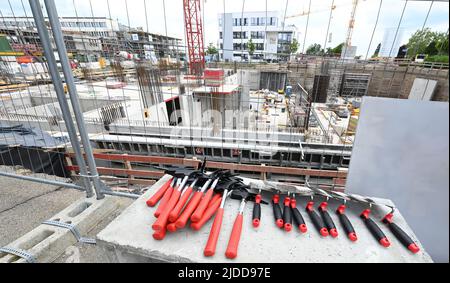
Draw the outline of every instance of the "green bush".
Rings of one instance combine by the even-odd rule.
[[[447,55],[435,55],[431,56],[426,56],[428,57],[424,60],[427,62],[431,62],[444,63],[449,63],[449,56]]]

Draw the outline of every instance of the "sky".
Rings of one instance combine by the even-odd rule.
[[[133,27],[143,27],[145,31],[166,34],[166,26],[168,35],[184,39],[183,0],[55,0],[60,16],[88,16],[109,16]],[[404,0],[383,0],[378,24],[373,37],[373,43],[369,48],[369,44],[376,20],[380,0],[360,0],[356,13],[356,21],[351,44],[357,46],[357,55],[365,55],[369,49],[369,55],[373,54],[378,43],[382,41],[385,29],[394,29],[398,26],[405,2]],[[309,0],[264,0],[201,0],[203,8],[205,39],[205,45],[212,43],[216,44],[218,39],[218,14],[223,12],[260,11],[266,11],[266,2],[268,11],[278,11],[280,16],[298,14],[308,10]],[[332,0],[313,0],[312,4],[308,30],[306,36],[305,48],[314,43],[318,43],[327,47],[334,47],[345,40],[351,11],[352,0],[333,0],[336,6],[330,23],[331,43],[326,33]],[[406,43],[411,34],[423,26],[431,1],[408,1],[401,24],[402,34],[402,42]],[[447,32],[449,23],[449,2],[435,1],[425,26],[437,31]],[[2,0],[0,4],[0,10],[4,16],[12,15],[9,1],[16,16],[31,14],[27,0]],[[287,19],[286,24],[293,24],[298,28],[300,47],[302,51],[307,16]]]

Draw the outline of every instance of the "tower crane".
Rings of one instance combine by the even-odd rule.
[[[201,0],[183,0],[183,5],[185,25],[186,36],[188,49],[189,65],[190,75],[201,76],[205,67],[205,56],[204,52],[203,31],[203,27],[201,9]]]
[[[286,16],[286,19],[294,18],[299,17],[306,16],[310,14],[324,12],[329,12],[330,10],[330,8],[326,8],[327,9],[321,9],[308,11],[304,9],[303,8],[303,12],[296,14],[288,16]],[[348,5],[350,4],[346,4],[344,5],[333,5],[331,8],[333,10],[334,10],[339,7],[349,6]]]
[[[351,46],[352,37],[355,24],[355,19],[356,11],[358,4],[359,0],[353,0],[352,5],[352,9],[348,27],[346,39],[344,45],[345,49],[346,48]]]

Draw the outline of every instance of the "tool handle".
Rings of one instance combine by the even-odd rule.
[[[213,194],[215,195],[213,196],[208,204],[207,208],[211,207],[211,205],[213,205],[216,201],[216,200],[220,198],[220,200],[222,195],[218,193],[217,194]]]
[[[152,235],[155,240],[163,240],[165,238],[167,231],[165,227],[164,228],[160,230],[153,233],[153,235]]]
[[[192,213],[195,209],[200,201],[203,194],[199,191],[196,191],[193,196],[182,213],[176,221],[175,224],[177,228],[184,228]]]
[[[235,220],[230,237],[227,248],[225,254],[227,258],[232,259],[236,258],[238,250],[239,243],[241,235],[243,223],[243,214],[239,213]]]
[[[354,242],[357,241],[357,237],[356,233],[352,224],[348,218],[346,214],[342,213],[343,214],[338,214],[340,221],[341,225],[342,225],[345,232],[350,240]]]
[[[307,231],[307,227],[305,223],[304,219],[299,210],[295,207],[293,208],[291,207],[293,219],[295,223],[301,232],[304,233]]]
[[[174,190],[175,189],[171,186],[169,186],[169,187],[164,194],[164,195],[161,200],[155,212],[154,211],[154,216],[158,218],[163,210],[164,210]]]
[[[167,182],[163,184],[151,198],[146,201],[146,204],[150,207],[154,207],[160,200],[169,187],[172,181],[172,178],[170,178]]]
[[[172,233],[177,231],[177,226],[176,228],[175,223],[171,223],[167,225],[166,230]]]
[[[207,190],[191,217],[191,221],[194,222],[196,222],[200,220],[208,205],[211,199],[213,194],[213,190],[209,189],[211,190]]]
[[[329,233],[323,221],[319,215],[313,210],[309,210],[308,213],[315,227],[323,237],[325,237],[329,235]]]
[[[325,225],[328,230],[330,235],[335,238],[336,236],[337,238],[338,234],[335,224],[327,210],[321,210],[321,214]]]
[[[283,225],[285,231],[290,232],[292,229],[292,218],[290,204],[290,198],[288,197],[286,197],[284,201],[283,218],[284,227]]]
[[[164,209],[159,216],[152,226],[152,230],[158,231],[165,228],[167,224],[169,216],[169,215],[171,211],[178,201],[181,194],[181,191],[177,190],[174,190],[171,196]]]
[[[389,247],[390,245],[390,243],[386,236],[377,224],[370,218],[364,218],[364,221],[366,226],[369,230],[371,233],[380,244],[385,247]]]
[[[254,205],[253,209],[252,222],[253,227],[258,228],[260,224],[261,214],[261,207],[260,203],[255,202]]]
[[[390,230],[394,235],[405,247],[411,251],[411,252],[416,253],[420,251],[420,249],[418,246],[403,229],[396,224],[394,223],[389,223],[388,226]]]
[[[276,225],[280,228],[282,228],[284,224],[284,223],[280,206],[279,205],[279,195],[274,195],[273,200],[272,198],[273,211]]]
[[[170,222],[175,222],[180,214],[185,205],[189,198],[193,190],[193,188],[192,187],[188,187],[184,193],[183,193],[173,209],[171,211],[169,214],[169,218],[168,218]]]
[[[215,203],[214,203],[210,206],[207,209],[200,220],[198,222],[192,223],[191,222],[191,227],[192,229],[197,231],[201,229],[206,222],[211,218],[220,206],[222,198],[221,197],[217,199],[216,199]]]
[[[217,211],[213,224],[211,228],[207,243],[204,249],[204,255],[208,257],[214,255],[216,250],[216,247],[222,223],[223,218],[224,210],[223,208],[219,208]]]

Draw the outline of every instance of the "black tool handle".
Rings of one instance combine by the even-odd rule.
[[[324,221],[325,225],[327,228],[330,235],[335,238],[339,235],[338,234],[335,224],[327,210],[328,204],[328,202],[322,202],[318,208],[321,214]]]
[[[357,239],[356,233],[352,224],[348,218],[347,215],[343,214],[338,214],[339,216],[340,222],[343,227],[345,232],[350,240],[354,241],[358,240]]]
[[[370,218],[365,218],[364,221],[367,227],[371,233],[380,244],[385,247],[389,247],[390,246],[390,242],[388,240],[386,236],[377,224]]]
[[[308,212],[311,219],[313,223],[316,228],[321,234],[323,237],[328,236],[328,232],[324,232],[328,230],[327,229],[323,221],[318,214],[314,211],[309,211],[311,212]]]
[[[290,206],[290,199],[289,197],[285,197],[284,201],[283,218],[284,226],[283,226],[285,231],[290,232],[292,229],[292,216]]]
[[[326,227],[330,230],[332,229],[336,229],[336,227],[333,220],[332,219],[330,215],[327,211],[323,211],[322,209],[321,214],[323,219]]]
[[[261,207],[260,203],[256,202],[255,201],[253,209],[253,213],[252,217],[253,219],[252,223],[255,228],[259,227],[260,223],[261,215]]]
[[[416,253],[420,250],[419,248],[406,232],[396,224],[394,223],[389,223],[388,226],[390,230],[394,235],[405,247],[411,251],[411,252]]]
[[[292,213],[293,219],[295,223],[301,232],[304,233],[307,231],[307,228],[303,217],[299,210],[296,208],[290,208],[292,209]]]
[[[317,213],[314,209],[313,205],[315,204],[313,202],[309,202],[306,207],[306,210],[310,217],[314,225],[319,232],[323,237],[325,237],[329,235],[329,233],[322,219]]]
[[[337,208],[336,212],[340,220],[341,225],[342,225],[347,236],[350,240],[354,242],[358,240],[356,233],[352,224],[345,213],[346,207],[346,206],[344,203]]]
[[[327,210],[321,210],[321,214],[325,224],[331,236],[335,238],[339,235],[338,234],[335,224]]]
[[[405,231],[396,224],[393,221],[394,214],[392,212],[388,214],[382,219],[382,222],[386,224],[394,235],[402,244],[403,245],[412,252],[416,253],[420,251],[420,249],[417,244],[413,241]]]
[[[272,200],[273,210],[275,220],[276,224],[279,228],[282,228],[284,223],[283,220],[281,209],[279,205],[279,195],[274,195]]]

